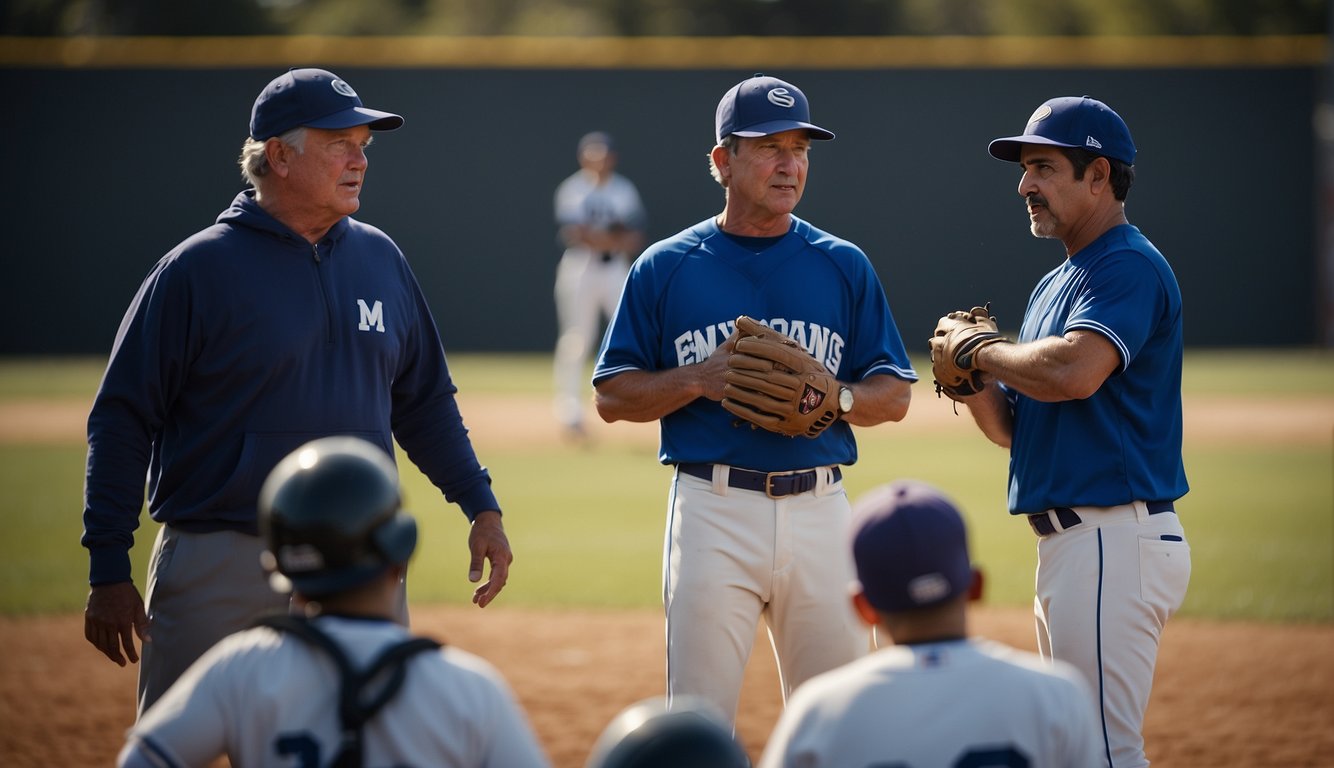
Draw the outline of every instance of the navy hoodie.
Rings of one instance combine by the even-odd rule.
[[[437,328],[411,268],[394,242],[379,229],[345,217],[315,246],[266,213],[249,190],[240,193],[212,226],[188,238],[160,260],[146,278],[124,316],[89,418],[83,545],[89,548],[91,585],[131,581],[129,554],[147,487],[149,513],[154,520],[194,531],[236,530],[257,534],[257,498],[266,475],[280,459],[308,440],[330,435],[353,435],[367,439],[393,455],[395,438],[422,472],[472,519],[480,511],[498,508],[487,471],[478,462],[461,419]]]

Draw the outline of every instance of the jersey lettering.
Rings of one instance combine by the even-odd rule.
[[[733,331],[735,324],[734,320],[709,326],[701,330],[689,331],[678,336],[673,343],[676,351],[678,367],[702,362],[710,356],[716,349]]]
[[[804,349],[823,364],[831,373],[837,375],[842,359],[845,344],[845,340],[830,328],[801,320],[790,320],[783,318],[775,318],[762,322],[776,332],[792,338]],[[735,321],[726,321],[680,334],[673,341],[678,367],[702,362],[714,352],[719,344],[726,340],[735,327]]]
[[[360,312],[359,330],[368,331],[372,328],[381,333],[385,332],[383,320],[383,308],[381,300],[375,300],[373,306],[369,307],[364,299],[357,299]]]

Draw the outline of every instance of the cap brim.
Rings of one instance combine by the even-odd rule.
[[[1026,144],[1054,146],[1068,148],[1076,147],[1077,145],[1059,142],[1038,135],[1022,135],[1013,137],[998,138],[989,143],[988,150],[991,155],[998,159],[1011,162],[1018,162],[1022,152],[1022,146]]]
[[[796,121],[785,120],[781,121],[773,121],[747,126],[745,130],[732,131],[733,135],[750,138],[765,136],[785,131],[799,129],[807,129],[811,139],[818,140],[831,140],[835,138],[834,133],[813,124]]]
[[[400,115],[362,107],[352,107],[303,124],[308,127],[332,130],[348,128],[368,124],[371,130],[384,131],[395,130],[403,125],[404,120]]]

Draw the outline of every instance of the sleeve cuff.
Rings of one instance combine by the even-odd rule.
[[[470,522],[474,520],[476,515],[484,511],[492,510],[500,512],[500,506],[491,488],[489,481],[485,483],[478,483],[464,495],[458,497],[457,502]]]
[[[90,550],[90,563],[89,582],[91,586],[127,582],[132,582],[132,567],[128,551],[114,549],[98,548]]]

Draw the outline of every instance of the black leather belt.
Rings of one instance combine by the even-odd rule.
[[[766,493],[769,498],[780,498],[807,492],[815,488],[818,480],[818,470],[775,472],[761,472],[732,467],[729,473],[728,487]],[[679,471],[701,479],[712,481],[715,465],[704,463],[678,464]],[[835,465],[831,470],[831,482],[841,481],[841,468]]]
[[[1048,512],[1028,515],[1028,522],[1036,534],[1040,536],[1047,536],[1057,532],[1049,517]],[[1053,510],[1064,531],[1082,523],[1082,518],[1071,508],[1054,508]],[[1166,501],[1164,502],[1146,502],[1147,512],[1152,515],[1168,512],[1174,512],[1173,502]]]

